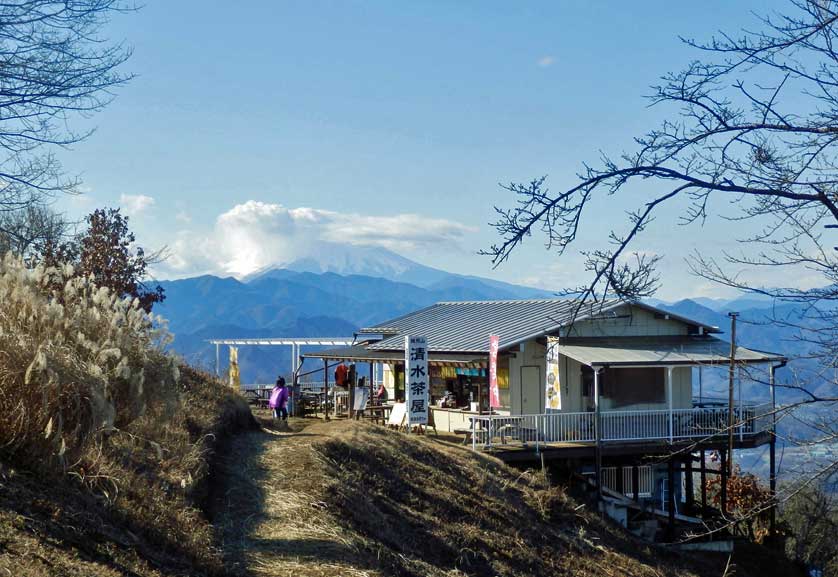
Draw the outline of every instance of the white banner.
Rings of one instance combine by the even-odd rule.
[[[430,383],[428,367],[428,360],[427,341],[426,337],[410,336],[405,335],[405,382],[408,422],[408,426],[428,424],[429,387]]]
[[[562,406],[561,399],[561,389],[559,363],[559,337],[548,337],[546,357],[547,370],[546,374],[545,409],[561,410]]]

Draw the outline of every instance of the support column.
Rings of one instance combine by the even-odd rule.
[[[372,404],[372,401],[375,390],[374,376],[375,374],[375,365],[372,361],[369,364],[369,387],[368,406]]]
[[[674,439],[673,416],[673,393],[672,388],[673,366],[666,366],[666,382],[667,394],[668,416],[668,424],[669,440],[671,444]]]
[[[599,373],[601,369],[595,367],[593,371],[594,379],[594,396],[595,416],[594,421],[595,443],[595,458],[597,494],[598,500],[602,500],[602,466],[601,443],[600,403],[599,378]]]
[[[324,358],[324,380],[323,403],[324,421],[329,421],[328,408],[328,404],[329,396],[328,392],[329,387],[328,360]]]
[[[701,490],[702,510],[702,515],[706,515],[707,511],[707,497],[706,474],[706,453],[703,448],[700,453],[700,464],[701,468],[700,473]]]
[[[675,537],[675,472],[674,459],[670,457],[668,460],[667,476],[668,484],[668,495],[667,502],[668,516],[667,537],[671,542]]]
[[[723,515],[727,515],[727,494],[728,466],[727,451],[723,449],[720,451],[721,463],[721,484],[720,488],[721,496],[721,511]]]
[[[216,345],[216,376],[220,378],[220,349],[219,351],[220,346],[217,342]]]
[[[635,502],[639,502],[639,468],[637,464],[632,464],[632,479],[633,499]]]
[[[616,473],[616,477],[615,481],[616,485],[616,490],[620,495],[624,495],[625,493],[623,478],[623,473],[624,467],[621,465],[615,467]]]
[[[687,458],[684,464],[684,471],[685,503],[688,513],[693,515],[694,503],[694,493],[692,453],[688,453]]]
[[[351,371],[354,375],[353,379],[348,383],[348,404],[347,411],[348,417],[351,421],[354,417],[354,398],[355,390],[357,382],[357,364],[356,366],[356,370]]]
[[[771,401],[771,416],[772,422],[771,429],[769,463],[769,494],[772,501],[770,510],[769,533],[772,538],[776,537],[776,408],[775,385],[775,366],[769,366],[769,381]]]

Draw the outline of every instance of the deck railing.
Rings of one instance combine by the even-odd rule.
[[[660,410],[604,411],[600,413],[600,438],[602,443],[617,442],[699,440],[728,435],[729,410],[725,407]],[[484,415],[472,417],[473,426],[472,445],[474,449],[508,446],[526,446],[539,450],[541,445],[560,443],[591,443],[596,441],[596,414],[592,412],[554,412],[545,414],[507,416],[501,415]],[[771,404],[758,405],[742,405],[734,408],[734,434],[739,440],[769,430]]]

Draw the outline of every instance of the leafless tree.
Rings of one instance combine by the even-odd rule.
[[[513,206],[496,208],[498,218],[493,224],[502,239],[485,252],[497,267],[531,234],[543,235],[547,248],[566,256],[578,237],[583,216],[590,212],[597,196],[622,196],[635,207],[606,242],[583,252],[590,281],[567,290],[583,300],[599,301],[611,293],[630,300],[649,297],[657,287],[656,256],[633,255],[638,238],[667,204],[683,203],[680,226],[699,226],[716,213],[753,232],[742,236],[737,251],[714,257],[696,252],[687,261],[696,274],[727,286],[772,297],[778,302],[796,303],[803,312],[792,318],[778,316],[769,322],[785,323],[805,346],[814,372],[783,384],[797,393],[795,404],[815,406],[822,410],[787,413],[787,417],[807,421],[817,442],[836,442],[838,435],[835,409],[838,398],[838,144],[838,6],[830,0],[790,0],[786,13],[762,17],[757,31],[744,31],[736,35],[721,34],[707,42],[683,39],[699,56],[681,71],[664,75],[649,98],[664,115],[660,124],[635,140],[635,148],[617,158],[601,157],[596,163],[584,164],[577,178],[554,191],[547,187],[546,177],[502,186],[516,197]],[[779,287],[756,281],[753,273],[768,268],[785,273],[774,275]],[[804,272],[818,279],[814,287],[802,287],[793,282]],[[835,475],[838,463],[833,462],[818,471],[821,476]]]
[[[70,122],[73,116],[88,115],[100,109],[111,100],[113,89],[127,81],[129,76],[116,71],[130,55],[130,49],[119,43],[111,43],[101,36],[101,28],[113,14],[130,9],[122,0],[22,0],[0,3],[0,211],[18,210],[61,192],[72,191],[79,185],[77,179],[66,177],[54,154],[56,147],[68,146],[85,138],[91,132],[72,130]]]
[[[73,224],[43,204],[33,203],[18,210],[0,212],[0,256],[10,251],[22,257],[29,262],[36,262],[48,247],[59,245],[69,239],[73,232]]]

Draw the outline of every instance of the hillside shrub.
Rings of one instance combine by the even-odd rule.
[[[97,439],[129,424],[148,412],[164,413],[171,410],[177,402],[178,364],[163,351],[169,337],[164,324],[141,309],[137,300],[122,299],[106,288],[97,286],[92,277],[75,278],[71,266],[27,268],[19,258],[8,255],[0,261],[0,456],[17,463],[72,466]]]

